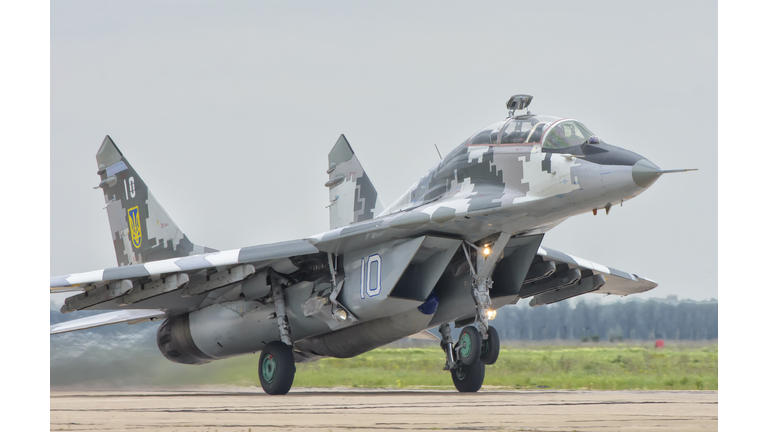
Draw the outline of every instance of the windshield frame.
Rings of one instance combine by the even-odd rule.
[[[545,145],[546,141],[549,137],[550,133],[554,130],[554,127],[565,122],[574,122],[582,127],[593,136],[596,136],[584,123],[578,120],[571,118],[564,118],[550,124],[548,128],[544,133],[541,140],[540,144],[542,147],[542,149],[555,150],[560,150],[564,148],[568,148],[581,145],[584,143],[579,144],[575,144],[571,146],[567,147],[561,147],[557,148],[553,147],[546,147]],[[589,138],[587,136],[587,141]]]

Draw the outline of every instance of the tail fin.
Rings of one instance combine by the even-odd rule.
[[[120,151],[109,136],[106,136],[96,155],[101,183],[96,187],[103,189],[113,242],[118,262],[120,266],[198,254],[215,250],[193,244],[173,221],[149,190],[147,186]]]
[[[329,180],[326,184],[330,192],[330,228],[333,229],[373,218],[383,210],[384,206],[377,192],[344,135],[342,134],[329,154],[329,166],[328,170]]]

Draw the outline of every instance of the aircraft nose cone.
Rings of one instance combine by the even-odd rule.
[[[648,188],[659,178],[658,171],[661,169],[647,159],[641,159],[635,163],[632,169],[632,178],[637,185],[642,188]]]

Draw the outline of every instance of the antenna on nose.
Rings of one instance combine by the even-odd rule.
[[[670,173],[686,172],[691,171],[696,171],[699,169],[673,169],[671,170],[658,170],[657,169],[656,174],[660,175]]]
[[[509,100],[506,105],[509,112],[509,117],[513,117],[515,110],[522,109],[526,109],[528,115],[530,112],[527,108],[530,104],[533,98],[534,97],[530,95],[520,94],[518,95],[513,95]]]

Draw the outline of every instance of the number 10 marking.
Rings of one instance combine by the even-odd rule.
[[[364,299],[366,292],[369,297],[377,296],[381,290],[381,268],[382,260],[379,254],[373,254],[366,258],[361,258],[360,292],[361,299]]]

